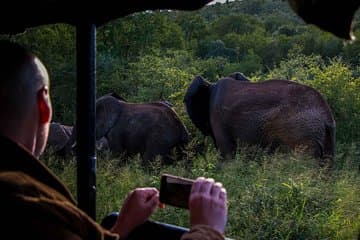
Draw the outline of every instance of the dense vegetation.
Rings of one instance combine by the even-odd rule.
[[[172,103],[189,130],[192,140],[186,160],[174,166],[162,167],[155,163],[149,169],[143,169],[136,158],[131,162],[120,166],[116,160],[107,155],[100,156],[98,170],[98,219],[107,213],[116,210],[125,193],[133,187],[147,185],[158,186],[160,173],[169,172],[190,177],[201,175],[211,176],[223,181],[229,192],[229,214],[228,235],[235,238],[248,239],[353,239],[360,226],[360,178],[359,174],[360,154],[360,41],[350,44],[339,39],[310,25],[305,25],[289,8],[285,1],[275,0],[243,0],[208,6],[199,11],[189,12],[163,11],[139,13],[114,21],[97,29],[97,96],[114,91],[131,101],[138,102],[165,99]],[[220,164],[210,139],[204,139],[188,118],[183,105],[183,96],[191,80],[197,75],[201,75],[210,81],[215,81],[223,76],[239,70],[254,82],[273,78],[294,80],[312,86],[321,92],[328,102],[335,116],[337,127],[337,153],[334,170],[330,172],[319,169],[313,160],[295,154],[268,156],[259,151],[250,162],[245,150],[241,150],[234,160]],[[75,81],[75,32],[72,26],[59,24],[32,29],[19,36],[1,36],[1,38],[10,38],[27,46],[40,56],[48,67],[52,81],[52,99],[54,107],[54,121],[70,124],[74,123]],[[64,166],[51,159],[45,159],[75,192],[74,162],[70,160]],[[169,207],[167,211],[158,212],[154,218],[176,224],[187,226],[187,212]],[[354,27],[356,37],[360,39],[360,20],[358,14]],[[192,150],[205,141],[202,155]],[[193,162],[189,171],[184,162],[189,159]]]
[[[142,12],[117,20],[98,28],[97,35],[97,76],[98,96],[111,91],[117,92],[130,101],[148,101],[166,99],[172,102],[185,121],[187,121],[183,108],[182,99],[188,84],[195,75],[201,75],[211,81],[216,81],[221,77],[235,71],[241,71],[255,82],[271,78],[290,79],[314,86],[327,98],[334,112],[338,126],[338,139],[346,142],[359,141],[359,88],[360,66],[360,42],[346,43],[330,34],[319,30],[313,26],[304,24],[289,8],[286,2],[277,0],[247,0],[211,5],[199,11],[189,12],[166,11],[152,12]],[[48,66],[52,81],[52,95],[55,112],[53,120],[69,124],[74,123],[75,80],[76,76],[75,63],[75,31],[72,26],[59,24],[31,29],[22,35],[9,37],[34,50]],[[355,21],[355,35],[360,38],[359,21]]]

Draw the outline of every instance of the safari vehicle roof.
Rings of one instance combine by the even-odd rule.
[[[77,106],[76,121],[82,124],[76,124],[77,128],[77,195],[79,207],[95,219],[96,213],[96,165],[95,142],[95,104],[96,82],[95,76],[96,62],[96,27],[100,26],[112,20],[137,12],[149,10],[159,10],[163,9],[176,10],[196,10],[208,3],[211,0],[131,0],[125,1],[103,0],[76,1],[70,0],[13,0],[0,2],[1,9],[0,20],[0,34],[5,34],[12,35],[25,32],[27,28],[31,28],[43,25],[59,23],[66,23],[76,26],[77,84]]]
[[[34,27],[47,24],[62,23],[76,24],[84,21],[89,21],[99,26],[109,21],[140,11],[161,9],[194,10],[200,8],[212,0],[129,0],[125,1],[103,0],[90,0],[83,3],[79,1],[67,0],[13,0],[11,1],[2,1],[0,4],[2,11],[0,15],[0,34],[13,34],[23,32],[27,28]],[[360,0],[348,0],[344,1],[336,0],[287,0],[292,8],[306,23],[313,24],[326,31],[328,31],[341,38],[351,40],[351,30],[353,17],[360,5]]]
[[[129,0],[125,1],[103,0],[76,1],[70,0],[13,0],[11,1],[2,1],[0,5],[2,10],[0,16],[0,34],[14,34],[23,32],[27,28],[48,24],[61,23],[66,23],[75,25],[81,22],[87,21],[95,24],[99,26],[109,21],[123,17],[132,13],[148,10],[166,9],[189,10],[195,10],[207,4],[211,0]]]
[[[42,25],[60,23],[67,23],[76,26],[77,32],[77,104],[77,121],[82,121],[81,128],[77,130],[78,134],[77,168],[78,182],[78,206],[95,219],[96,168],[95,159],[95,91],[96,87],[95,74],[95,49],[96,44],[95,31],[97,27],[109,21],[137,12],[148,10],[166,9],[181,10],[195,10],[207,4],[211,0],[129,0],[125,1],[101,0],[76,1],[72,0],[15,0],[0,2],[1,9],[0,20],[0,34],[15,34],[24,32],[26,29]],[[360,0],[348,0],[344,1],[336,0],[288,0],[294,11],[303,18],[305,22],[314,24],[324,30],[329,31],[341,38],[350,39],[351,24],[355,11],[359,8]]]

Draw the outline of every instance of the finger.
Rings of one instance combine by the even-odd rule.
[[[214,183],[214,179],[210,178],[209,178],[205,180],[200,186],[199,192],[206,194],[209,194]]]
[[[150,195],[150,192],[148,196],[147,194],[146,203],[146,204],[155,202],[155,204],[158,204],[159,200],[159,193],[154,193],[156,194],[151,193]]]
[[[145,201],[149,201],[154,195],[158,195],[159,193],[159,191],[155,188],[141,188],[143,189],[139,189],[139,195],[140,193],[142,197],[145,198]]]
[[[210,192],[211,196],[215,198],[216,199],[218,199],[220,197],[220,193],[222,188],[222,184],[218,182],[214,183],[216,184],[213,184]]]
[[[227,197],[227,193],[225,188],[221,188],[220,194],[219,197],[221,200],[225,200],[226,202]]]
[[[149,187],[145,188],[140,188],[139,190],[145,193],[146,194],[152,195],[157,193],[159,192],[156,188],[152,187]]]
[[[147,209],[148,208],[150,213],[151,213],[155,210],[159,203],[159,195],[158,194],[154,195],[148,202],[146,202]]]
[[[195,182],[192,184],[191,194],[197,192],[199,192],[200,187],[203,181],[204,183],[205,179],[206,178],[200,177],[198,178],[197,178]]]
[[[133,191],[129,191],[125,199],[123,204],[127,203],[132,197],[134,194],[135,190],[131,190]]]

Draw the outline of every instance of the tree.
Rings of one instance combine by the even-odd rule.
[[[238,14],[236,15],[232,15],[223,17],[213,23],[213,30],[216,35],[218,38],[222,38],[224,36],[228,33],[232,33],[243,34],[250,33],[254,31],[259,28],[261,28],[265,29],[264,26],[261,21],[260,21],[255,17],[250,15],[242,14]]]

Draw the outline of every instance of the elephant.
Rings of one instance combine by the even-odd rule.
[[[49,128],[48,140],[47,141],[46,149],[51,149],[56,155],[65,157],[66,156],[70,154],[71,154],[71,145],[70,141],[69,141],[72,134],[73,128],[72,126],[66,125],[59,123],[55,122],[51,122]]]
[[[188,142],[188,131],[174,110],[166,103],[160,102],[138,103],[130,103],[115,93],[109,93],[96,100],[96,138],[97,140],[103,137],[107,138],[110,151],[115,153],[124,154],[124,156],[132,156],[139,153],[145,163],[153,161],[157,155],[161,157],[163,163],[170,163],[174,160],[170,157],[172,149],[183,149]]]
[[[330,108],[320,93],[311,87],[288,80],[281,80],[273,79],[260,82],[254,82],[239,80],[230,75],[219,80],[215,83],[210,83],[200,76],[196,76],[192,81],[186,92],[184,99],[187,113],[194,124],[203,134],[212,137],[222,156],[227,159],[233,157],[237,146],[247,146],[256,145],[266,148],[269,152],[273,152],[280,147],[290,150],[301,146],[305,148],[309,154],[319,159],[332,159],[335,153],[335,132],[336,124]]]

